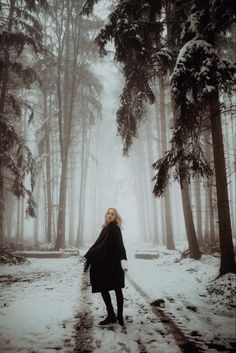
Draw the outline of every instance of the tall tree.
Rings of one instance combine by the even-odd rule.
[[[34,184],[35,164],[29,149],[15,126],[15,121],[20,119],[23,110],[28,111],[30,116],[32,116],[32,110],[28,103],[20,98],[18,92],[24,88],[28,89],[34,82],[38,80],[35,71],[29,64],[29,56],[37,55],[43,52],[42,33],[41,27],[36,14],[39,8],[47,9],[47,3],[45,0],[35,1],[25,1],[11,0],[8,2],[1,2],[0,11],[0,84],[0,197],[1,201],[0,208],[0,239],[3,235],[4,209],[4,186],[8,179],[9,187],[17,197],[28,195],[28,205],[26,211],[33,216],[35,215],[35,205],[31,190],[27,189],[24,185],[24,179],[27,174],[31,174],[32,178],[32,188]],[[26,59],[25,49],[28,49],[30,53]],[[8,170],[8,175],[5,174],[5,170]]]
[[[155,198],[153,196],[151,200],[152,205],[153,225],[153,233],[154,231],[153,238],[153,242],[154,244],[158,244],[159,242],[158,223],[158,219],[157,202]],[[147,137],[146,138],[147,142],[148,158],[148,164],[149,166],[152,165],[154,159],[153,154],[153,132],[152,128],[151,123],[147,123],[146,126]],[[149,172],[150,180],[152,180],[152,171],[150,168],[150,174]]]
[[[160,121],[161,135],[162,151],[162,155],[164,155],[167,150],[167,118],[166,114],[165,91],[165,85],[163,76],[160,76],[159,81],[159,90],[160,112]],[[170,189],[171,188],[167,187],[164,197],[165,220],[165,225],[166,245],[167,249],[171,250],[175,250],[175,245],[174,240],[172,226],[171,203],[170,198]]]
[[[57,71],[56,75],[57,93],[58,115],[59,140],[60,148],[61,173],[60,174],[59,205],[57,224],[57,228],[56,249],[65,248],[66,216],[66,209],[67,191],[68,187],[67,183],[69,155],[71,144],[72,131],[73,123],[76,118],[80,119],[82,115],[76,116],[75,111],[77,101],[82,101],[79,99],[79,84],[85,72],[89,71],[88,66],[88,61],[93,55],[94,49],[94,45],[91,40],[91,36],[97,27],[97,21],[91,21],[84,19],[81,15],[81,9],[84,1],[72,1],[66,0],[58,5],[58,1],[54,1],[53,8],[53,19],[55,22],[55,28],[57,39],[57,45],[54,51],[56,59],[56,67]]]
[[[173,67],[172,61],[175,56],[174,54],[172,58],[172,51],[175,52],[178,48],[172,45],[168,46],[167,40],[163,41],[166,19],[162,19],[164,7],[169,3],[174,6],[174,2],[166,1],[136,1],[120,1],[115,9],[110,16],[108,24],[101,30],[97,38],[98,43],[102,54],[106,54],[106,50],[105,46],[110,39],[114,39],[116,51],[115,52],[115,60],[124,63],[123,71],[125,79],[125,83],[121,97],[121,105],[117,113],[117,119],[118,131],[123,140],[123,153],[127,154],[134,138],[137,137],[138,128],[145,115],[145,106],[147,102],[152,104],[155,98],[151,83],[152,79],[158,77],[160,73],[167,75],[167,70]],[[198,245],[194,226],[187,180],[183,180],[181,187],[182,199],[184,211],[184,215],[190,250],[190,256],[198,259],[201,255]],[[182,177],[186,175],[183,161],[180,165],[180,173]],[[167,246],[174,249],[173,237]],[[174,120],[176,120],[175,104],[173,104],[173,110]],[[88,9],[90,9],[93,1],[89,1]],[[159,195],[154,188],[154,190],[155,197]],[[167,230],[169,235],[171,234],[168,224]],[[174,33],[180,36],[180,30]],[[173,23],[172,17],[169,21]],[[167,201],[169,199],[167,191]],[[183,148],[179,145],[178,149]]]
[[[177,59],[174,72],[172,76],[172,88],[179,111],[178,116],[178,121],[172,141],[173,141],[173,151],[164,158],[163,163],[172,164],[181,159],[185,161],[193,172],[201,173],[204,175],[209,175],[209,166],[207,165],[203,155],[199,155],[197,161],[190,144],[195,145],[196,141],[196,127],[201,123],[202,117],[208,115],[212,137],[215,173],[216,181],[217,199],[221,254],[220,275],[230,272],[235,272],[236,267],[234,256],[230,218],[227,185],[220,107],[219,95],[221,91],[230,92],[231,88],[234,83],[235,67],[229,62],[220,58],[216,50],[218,37],[228,29],[234,19],[233,13],[234,7],[232,1],[195,1],[191,9],[191,15],[187,21],[182,33],[182,40],[183,46]],[[184,141],[182,155],[174,156],[176,147],[180,141]]]

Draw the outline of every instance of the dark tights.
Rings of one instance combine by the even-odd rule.
[[[121,317],[122,317],[123,313],[123,296],[122,289],[116,289],[115,291],[117,303],[117,315]],[[112,304],[111,299],[110,293],[107,291],[103,292],[101,292],[102,297],[105,303],[108,313],[108,315],[114,315],[114,312]]]

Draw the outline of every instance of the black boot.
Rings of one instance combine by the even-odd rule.
[[[105,303],[108,315],[105,319],[99,322],[99,325],[106,325],[114,323],[116,323],[116,318],[112,304],[110,295],[108,291],[104,292],[101,292],[101,294]]]
[[[124,326],[124,320],[122,315],[117,315],[117,320],[119,324],[119,325]]]
[[[124,326],[123,311],[123,300],[124,302],[123,296],[122,289],[118,289],[114,292],[116,293],[117,305],[117,320],[119,324],[119,325]]]
[[[111,314],[111,312],[105,319],[99,322],[99,325],[107,325],[112,324],[117,322],[117,320],[114,313]]]

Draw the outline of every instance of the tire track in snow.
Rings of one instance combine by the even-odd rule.
[[[73,353],[112,353],[147,353],[147,349],[140,336],[133,335],[126,326],[121,327],[117,324],[105,326],[101,326],[97,325],[96,321],[99,320],[97,315],[102,313],[104,310],[104,304],[101,298],[92,298],[91,289],[89,282],[89,273],[83,273],[81,266],[79,269],[81,271],[82,281],[80,290],[81,296],[77,315],[76,316],[74,343]],[[94,317],[94,313],[96,313],[96,320]],[[110,342],[107,347],[107,342]]]
[[[93,342],[92,333],[93,321],[91,309],[91,296],[87,273],[82,273],[82,281],[80,291],[81,289],[81,298],[79,310],[78,314],[76,316],[77,321],[75,325],[75,346],[73,350],[74,353],[92,353],[94,349]]]
[[[206,351],[207,348],[204,343],[197,339],[193,340],[190,334],[181,322],[179,322],[176,325],[177,318],[170,313],[164,312],[164,310],[154,306],[150,306],[153,312],[160,320],[165,327],[168,333],[172,334],[177,344],[183,353],[200,353]],[[138,293],[150,304],[151,300],[148,296],[137,284],[128,274],[126,278]]]

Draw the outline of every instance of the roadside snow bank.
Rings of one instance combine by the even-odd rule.
[[[179,262],[175,261],[181,257],[179,251],[169,251],[162,248],[156,248],[160,255],[158,259],[147,260],[135,259],[135,253],[130,250],[129,257],[129,275],[137,284],[147,294],[150,299],[150,303],[161,300],[163,309],[167,312],[172,313],[178,322],[187,327],[189,331],[201,336],[208,342],[217,342],[222,344],[227,347],[227,342],[235,341],[235,313],[236,275],[230,274],[218,278],[219,264],[220,259],[209,255],[203,255],[200,260],[194,260],[186,257]]]
[[[1,302],[0,315],[0,342],[1,352],[17,352],[23,350],[31,352],[33,347],[35,352],[54,349],[58,349],[64,346],[64,340],[71,340],[71,335],[74,317],[75,308],[78,304],[79,289],[80,283],[78,268],[79,257],[66,259],[31,259],[31,265],[27,264],[20,266],[8,266],[0,267],[0,275],[12,275],[17,281],[12,283],[10,289],[8,283],[2,283],[0,295]]]

